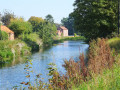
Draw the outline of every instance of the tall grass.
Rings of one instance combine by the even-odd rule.
[[[86,82],[84,82],[77,87],[75,86],[71,89],[76,90],[120,90],[120,66],[115,64],[113,67],[113,69],[107,69],[103,71],[100,75],[96,75],[94,74],[92,75],[92,79]]]
[[[119,54],[120,52],[120,38],[118,37],[116,37],[108,40],[108,44],[109,44],[111,48],[115,49],[115,52],[116,50]]]
[[[92,75],[98,75],[102,73],[103,71],[103,70],[107,69],[111,69],[113,66],[115,61],[114,57],[111,52],[111,50],[109,46],[106,42],[108,40],[104,39],[98,39],[97,41],[93,40],[90,44],[89,53],[89,57],[88,66],[85,65],[84,59],[84,55],[82,53],[79,58],[81,60],[77,62],[76,62],[73,60],[65,61],[65,64],[62,66],[65,67],[66,71],[67,71],[65,75],[60,76],[60,74],[56,71],[54,71],[52,79],[50,81],[50,86],[49,84],[50,89],[54,89],[57,90],[55,89],[67,90],[73,88],[73,86],[77,87],[78,86],[88,82],[94,79],[94,76]],[[100,82],[102,82],[101,80]]]

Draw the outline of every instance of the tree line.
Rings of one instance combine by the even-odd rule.
[[[75,30],[79,32],[86,37],[90,39],[94,39],[98,37],[107,37],[117,32],[117,28],[118,22],[117,24],[118,20],[117,21],[118,13],[118,1],[116,0],[75,0],[74,5],[74,11],[70,14],[71,18],[72,16],[74,20],[74,26]]]
[[[54,22],[54,20],[52,16],[53,15],[48,14],[45,18],[46,19],[44,19],[40,17],[31,16],[28,21],[25,21],[24,18],[20,17],[19,18],[13,13],[7,11],[6,10],[2,16],[1,14],[1,20],[4,24],[5,25],[11,29],[13,32],[14,30],[15,36],[15,38],[19,38],[21,35],[23,39],[28,35],[32,33],[36,33],[42,40],[44,44],[52,44],[54,36],[56,36],[57,28]]]

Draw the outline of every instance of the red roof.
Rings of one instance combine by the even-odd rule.
[[[62,26],[59,27],[64,30],[68,30],[66,27]]]
[[[7,33],[15,33],[7,27],[3,25],[1,25],[1,31],[5,31]]]

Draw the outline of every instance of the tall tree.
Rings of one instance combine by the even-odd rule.
[[[52,15],[48,14],[45,18],[45,20],[51,23],[54,23],[54,20]]]
[[[99,37],[105,37],[113,32],[115,32],[117,29],[117,12],[118,14],[117,5],[117,0],[76,0],[74,4],[75,8],[73,13],[71,15],[73,16],[75,24],[75,28],[85,36],[90,39],[91,37],[91,39]]]
[[[32,32],[32,27],[31,23],[24,21],[24,19],[22,18],[18,18],[14,19],[11,19],[10,23],[9,28],[15,32],[15,36],[17,37],[21,34],[27,34],[31,32]]]
[[[38,30],[38,27],[36,27],[40,24],[38,23],[43,23],[44,21],[45,20],[40,17],[31,16],[28,21],[29,22],[32,24],[33,30],[35,32],[39,31]]]
[[[54,36],[56,36],[57,29],[55,25],[56,24],[53,24],[49,22],[45,22],[43,23],[39,23],[38,28],[39,26],[38,31],[38,33],[40,37],[43,41],[44,44],[52,44]]]
[[[1,20],[4,24],[4,25],[8,26],[10,24],[10,20],[15,18],[15,17],[14,13],[8,11],[4,11],[4,13],[1,18]]]
[[[62,25],[66,27],[68,30],[69,35],[73,35],[74,33],[74,19],[73,18],[69,16],[70,17],[64,18],[61,20]]]

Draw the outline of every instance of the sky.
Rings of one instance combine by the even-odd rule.
[[[64,17],[68,17],[68,16],[73,10],[74,9],[73,4],[75,0],[0,0],[0,12],[2,12],[6,10],[12,12],[14,12],[15,15],[19,17],[21,16],[26,20],[28,20],[31,16],[42,17],[44,19],[46,15],[51,14],[53,16],[55,23],[60,23],[62,18]]]

